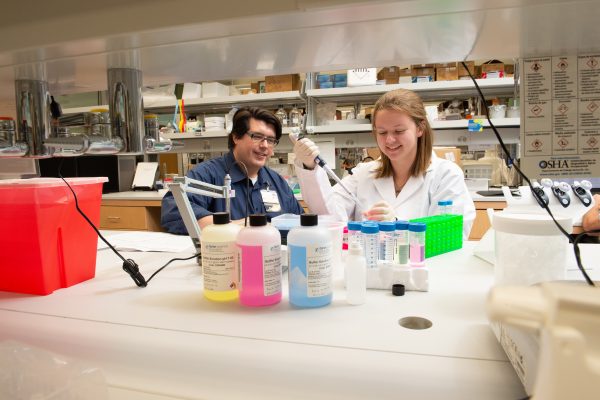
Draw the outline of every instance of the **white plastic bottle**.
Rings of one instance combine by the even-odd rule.
[[[353,305],[360,305],[365,303],[366,299],[366,260],[363,254],[362,245],[354,242],[350,243],[346,261],[345,274],[346,296],[347,303]]]
[[[236,238],[241,228],[239,225],[230,223],[230,218],[228,213],[224,212],[213,213],[213,224],[202,229],[201,242],[202,267],[203,271],[204,289],[204,296],[208,299],[214,301],[230,301],[237,300],[239,295],[238,290],[238,250],[236,246]]]
[[[331,302],[333,293],[332,270],[332,243],[331,236],[327,228],[318,225],[318,217],[314,214],[301,214],[300,219],[301,226],[293,228],[289,232],[287,240],[288,251],[289,293],[289,300],[292,305],[299,307],[319,307],[327,305]]]

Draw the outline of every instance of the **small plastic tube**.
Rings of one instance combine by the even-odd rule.
[[[420,223],[409,223],[410,261],[411,266],[421,267],[425,265],[425,240],[426,224]]]

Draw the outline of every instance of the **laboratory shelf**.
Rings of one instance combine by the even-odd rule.
[[[291,104],[300,103],[304,101],[300,95],[299,91],[290,91],[286,92],[279,92],[239,95],[190,99],[184,100],[184,106],[186,111],[206,111],[226,109],[236,105],[255,105],[276,107],[281,104]],[[172,113],[176,104],[175,98],[167,100],[153,102],[144,106],[144,110],[159,113]],[[88,112],[94,109],[103,108],[108,109],[109,105],[97,105],[85,107],[69,108],[63,110],[63,114],[70,114]]]
[[[334,124],[330,125],[316,126],[312,127],[314,133],[341,133],[368,132],[372,131],[371,124]],[[460,129],[462,128],[467,129],[468,125],[468,120],[452,120],[450,121],[436,121],[430,122],[432,129]],[[500,119],[492,119],[492,124],[497,127],[519,127],[520,123],[520,118],[502,118]],[[483,120],[483,127],[489,127],[489,124],[487,120]]]
[[[184,104],[186,111],[202,111],[207,112],[228,109],[234,106],[253,105],[268,107],[276,107],[281,104],[291,104],[304,102],[298,91],[290,91],[286,92],[278,92],[228,96],[191,99],[185,100]],[[156,102],[143,108],[146,110],[156,112],[172,112],[175,105],[175,100]]]
[[[320,99],[338,102],[358,102],[366,100],[372,100],[389,91],[397,89],[407,89],[417,92],[424,100],[435,99],[450,99],[457,96],[471,95],[475,96],[477,93],[474,83],[469,79],[462,80],[424,82],[366,86],[323,89],[313,89],[307,90],[307,96]],[[511,94],[514,87],[514,78],[504,78],[477,79],[477,83],[486,95],[502,95]]]
[[[215,130],[200,132],[189,132],[181,133],[161,134],[164,138],[173,139],[199,139],[208,138],[227,137],[229,133],[224,129],[220,130]],[[282,131],[283,135],[291,133],[292,127],[286,127]]]

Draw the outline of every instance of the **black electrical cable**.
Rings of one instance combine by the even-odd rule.
[[[234,164],[238,164],[239,166],[243,167],[244,173],[246,177],[246,202],[245,209],[244,226],[247,227],[248,219],[248,214],[249,214],[248,210],[250,199],[250,188],[249,184],[250,180],[248,172],[246,165],[242,162],[235,159]]]
[[[476,80],[471,73],[465,62],[463,60],[462,64],[472,80],[481,99],[484,107],[487,120],[504,152],[509,161],[519,174],[527,183],[531,190],[533,196],[543,209],[545,209],[559,230],[572,242],[572,239],[569,233],[558,223],[547,204],[539,197],[530,180],[521,170],[515,161],[511,156],[499,133],[489,117],[489,112],[485,97],[482,92]],[[578,240],[573,240],[574,251],[578,267],[587,282],[590,286],[595,286],[594,282],[590,279],[581,262],[580,253],[578,246]],[[588,233],[589,232],[584,232],[576,237],[578,238]]]
[[[98,229],[88,217],[81,209],[79,206],[77,195],[71,186],[61,174],[61,170],[64,159],[63,157],[59,163],[57,170],[57,174],[60,179],[62,179],[73,195],[76,209],[78,212],[92,228],[103,242],[107,244],[110,249],[123,261],[123,268],[132,278],[138,287],[146,287],[152,278],[172,262],[178,260],[188,260],[199,256],[199,253],[187,258],[174,258],[170,260],[153,273],[148,280],[145,279],[139,270],[139,268],[133,259],[125,259],[106,238],[102,235]]]

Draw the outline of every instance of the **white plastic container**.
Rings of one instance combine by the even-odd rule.
[[[362,245],[356,242],[352,242],[349,246],[348,253],[346,259],[345,275],[346,295],[347,304],[356,305],[364,304],[366,300],[366,292],[367,284],[366,280],[367,276],[366,265],[366,260],[363,254]]]
[[[530,285],[541,282],[565,279],[568,245],[568,239],[562,234],[547,214],[523,214],[503,212],[494,213],[492,224],[495,231],[495,281],[497,285]],[[569,234],[572,230],[572,218],[554,214],[555,218]]]
[[[292,305],[299,307],[321,307],[331,303],[333,290],[332,285],[332,258],[331,254],[332,246],[331,235],[325,227],[318,225],[317,214],[302,214],[300,218],[301,226],[293,228],[288,235],[289,295],[289,300]]]
[[[239,295],[237,286],[238,284],[238,250],[236,246],[236,238],[241,228],[239,225],[230,223],[229,214],[224,212],[213,214],[213,225],[209,225],[202,230],[201,241],[202,266],[203,270],[204,286],[204,296],[208,299],[214,301],[228,301],[237,300]]]

